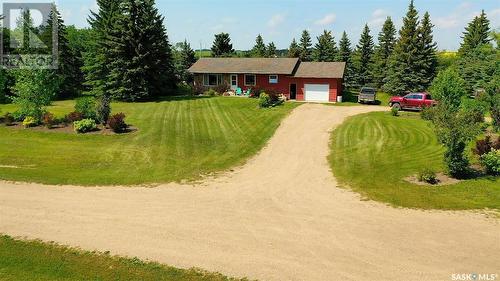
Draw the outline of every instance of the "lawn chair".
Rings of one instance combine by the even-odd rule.
[[[239,96],[243,95],[243,93],[242,89],[238,87],[236,90],[236,95]]]
[[[247,89],[246,93],[245,91],[245,96],[249,97],[251,94],[251,88],[250,88],[248,89]]]

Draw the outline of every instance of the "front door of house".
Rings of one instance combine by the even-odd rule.
[[[296,99],[297,91],[297,85],[295,84],[290,84],[290,98],[291,100],[295,100]]]
[[[233,74],[230,76],[231,80],[231,90],[235,91],[238,87],[238,75],[234,74]]]

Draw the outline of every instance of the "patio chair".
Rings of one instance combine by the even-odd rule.
[[[243,92],[241,88],[237,88],[236,91],[236,95],[239,96],[243,95]]]
[[[251,95],[251,88],[248,88],[246,92],[245,91],[245,96],[247,96],[247,97]]]

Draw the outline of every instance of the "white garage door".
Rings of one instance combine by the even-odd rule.
[[[327,84],[305,84],[305,101],[322,102],[329,102],[329,85]]]

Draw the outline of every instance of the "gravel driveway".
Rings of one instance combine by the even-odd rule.
[[[339,107],[307,104],[299,107],[285,120],[265,149],[245,165],[233,172],[194,186],[190,185],[168,184],[157,188],[135,187],[98,187],[94,188],[41,186],[34,184],[0,183],[0,232],[15,236],[41,239],[92,250],[110,251],[114,254],[141,257],[180,267],[197,267],[234,276],[256,278],[263,280],[450,280],[453,273],[500,273],[500,220],[469,212],[420,211],[392,208],[379,203],[362,201],[357,194],[338,188],[327,162],[329,136],[332,128],[338,125],[348,116],[381,109],[380,107]]]

